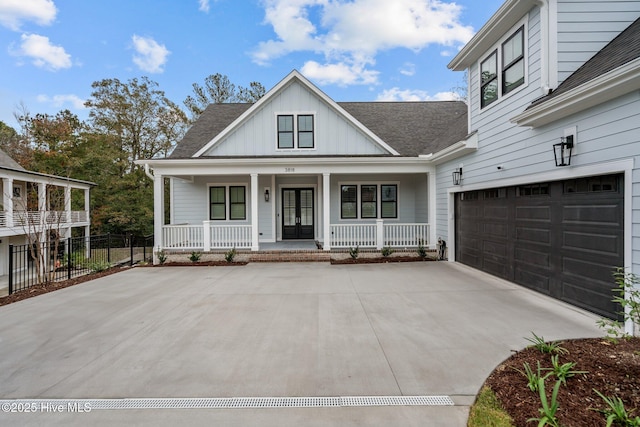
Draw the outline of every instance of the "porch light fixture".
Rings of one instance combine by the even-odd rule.
[[[555,165],[558,167],[566,166],[570,166],[572,153],[572,150],[574,146],[574,139],[573,135],[569,135],[565,137],[561,137],[561,142],[553,145],[554,153]]]
[[[269,202],[270,196],[269,189],[267,188],[265,188],[264,197],[265,202]]]
[[[462,167],[459,167],[459,168],[453,171],[452,176],[453,181],[453,185],[460,185],[462,180]]]

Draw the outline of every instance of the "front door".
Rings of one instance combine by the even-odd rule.
[[[282,196],[283,228],[283,239],[314,239],[314,214],[313,199],[314,201],[313,189],[296,188],[294,189],[282,189]]]

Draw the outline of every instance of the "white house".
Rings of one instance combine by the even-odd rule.
[[[30,242],[28,234],[39,234],[44,230],[55,230],[63,237],[71,237],[71,230],[75,227],[82,227],[86,236],[89,235],[90,222],[89,209],[89,195],[90,189],[94,184],[89,182],[33,172],[26,170],[0,149],[0,188],[2,192],[2,208],[0,212],[0,283],[2,277],[8,274],[9,245],[24,245]],[[72,191],[82,192],[84,196],[84,208],[80,210],[72,210]]]
[[[640,146],[640,1],[508,0],[449,64],[450,69],[468,72],[469,95],[468,126],[477,139],[474,149],[434,158],[437,164],[437,233],[449,239],[449,259],[461,262],[602,315],[611,316],[620,309],[611,302],[612,270],[616,265],[640,274],[640,172],[637,165]],[[462,185],[451,186],[451,173],[462,171]]]
[[[236,248],[259,250],[262,244],[301,239],[316,241],[325,249],[356,247],[367,248],[428,246],[435,242],[435,166],[430,159],[432,153],[466,138],[467,130],[466,105],[462,102],[366,103],[336,103],[299,73],[294,70],[255,104],[215,104],[208,107],[168,158],[142,161],[155,182],[155,246],[166,250],[179,249],[210,250]],[[170,178],[170,224],[164,224],[164,177]]]

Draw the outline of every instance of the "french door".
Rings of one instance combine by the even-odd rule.
[[[307,188],[295,188],[291,189],[282,189],[282,221],[283,239],[314,239],[314,198],[313,189]]]

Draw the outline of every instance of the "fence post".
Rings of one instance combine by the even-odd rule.
[[[14,269],[13,266],[14,262],[13,260],[14,250],[14,246],[10,244],[9,247],[9,267],[8,265],[9,273],[8,289],[8,293],[10,296],[13,292]]]
[[[131,232],[130,237],[130,266],[133,266],[134,264],[134,236]]]
[[[72,243],[71,237],[68,237],[67,240],[67,279],[70,280],[72,275],[71,270],[72,272],[72,256],[73,252]]]
[[[107,248],[108,250],[107,261],[110,265],[111,261],[111,255],[110,251],[111,247],[111,235],[109,232],[107,235]]]
[[[384,220],[380,219],[376,220],[376,248],[377,250],[381,250],[384,246]]]

